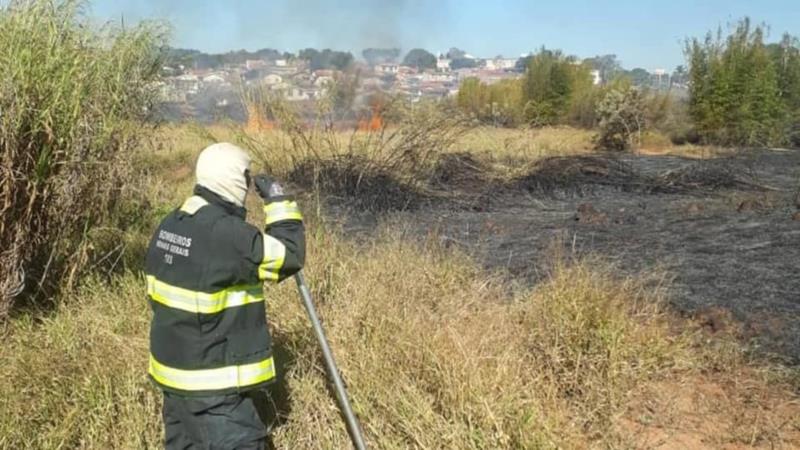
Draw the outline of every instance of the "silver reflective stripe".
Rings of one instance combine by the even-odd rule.
[[[188,370],[172,368],[157,361],[151,353],[149,367],[149,373],[157,382],[165,386],[186,391],[208,391],[247,387],[268,381],[275,377],[274,359],[270,357],[261,361],[249,364],[228,366],[211,369]]]
[[[263,234],[264,252],[263,260],[259,266],[259,278],[263,280],[278,281],[280,270],[283,266],[286,254],[286,247],[281,241],[267,234]]]
[[[302,216],[298,204],[294,201],[287,200],[268,204],[263,207],[266,219],[266,225],[270,225],[277,222],[285,220],[298,220],[302,221]]]
[[[212,293],[199,292],[173,286],[158,280],[153,276],[147,276],[147,294],[155,301],[168,307],[194,313],[211,314],[218,313],[228,308],[264,301],[263,289],[262,285],[236,286]]]
[[[187,199],[183,204],[180,209],[182,211],[187,213],[191,215],[195,214],[198,210],[204,206],[208,205],[208,202],[200,196],[192,196]]]

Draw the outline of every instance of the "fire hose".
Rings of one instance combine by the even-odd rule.
[[[310,292],[302,273],[298,272],[295,277],[299,292],[302,299],[323,354],[327,373],[333,384],[336,396],[341,412],[344,417],[347,429],[354,447],[356,450],[365,450],[366,447],[361,428],[357,418],[352,409],[346,389],[337,367],[331,350],[323,329],[316,312]]]

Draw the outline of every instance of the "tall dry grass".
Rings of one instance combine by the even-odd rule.
[[[306,207],[309,218],[307,273],[318,307],[371,448],[577,448],[639,448],[643,441],[638,429],[629,426],[631,410],[644,410],[642,421],[668,425],[677,419],[649,392],[669,388],[671,380],[697,373],[723,380],[745,363],[740,348],[731,344],[699,348],[694,334],[675,332],[662,308],[663,293],[653,279],[621,276],[600,260],[575,260],[554,253],[551,271],[540,284],[531,288],[506,283],[502,274],[485,273],[469,256],[441,246],[437,239],[407,239],[415,235],[389,222],[374,238],[356,244]],[[111,279],[89,278],[50,314],[24,313],[8,322],[0,352],[0,378],[12,381],[0,384],[0,448],[128,449],[161,448],[160,393],[146,380],[148,312],[141,273],[129,272]],[[268,313],[275,341],[280,381],[272,390],[279,420],[273,436],[277,448],[310,449],[348,448],[348,438],[325,377],[319,351],[292,282],[268,289]],[[185,135],[192,143],[168,142],[142,168],[149,178],[152,209],[148,220],[154,221],[191,193],[191,163],[207,140],[194,133]],[[743,411],[741,418],[760,417],[741,434],[739,425],[716,437],[721,442],[749,444],[753,435],[771,437],[761,442],[791,445],[783,436],[785,428],[800,425],[795,418],[768,413],[760,399],[768,383],[737,375],[736,383],[748,383],[748,398],[729,397],[731,408]],[[148,224],[127,233],[128,240],[140,248],[146,244]],[[257,212],[250,220],[261,224]]]
[[[499,277],[485,275],[469,258],[429,242],[408,242],[389,231],[366,247],[350,243],[330,228],[310,227],[308,278],[370,445],[376,448],[581,448],[590,445],[609,445],[626,440],[612,426],[615,417],[622,412],[626,394],[638,385],[687,362],[685,341],[671,338],[659,309],[660,296],[632,279],[621,279],[591,262],[555,263],[550,279],[533,290],[522,289],[513,294]],[[48,319],[26,316],[13,320],[0,353],[0,377],[15,382],[0,384],[0,448],[157,448],[160,444],[159,394],[146,380],[148,310],[141,289],[142,275],[128,273],[111,284],[90,280]],[[285,420],[273,437],[278,448],[311,449],[347,448],[348,438],[326,383],[318,349],[293,286],[287,283],[269,291],[269,309],[284,386],[290,397],[279,409]]]
[[[124,209],[135,192],[136,181],[131,175],[129,155],[146,129],[142,123],[154,98],[152,84],[160,70],[160,50],[163,45],[163,34],[159,28],[145,24],[132,28],[123,28],[110,25],[98,28],[83,17],[84,2],[77,0],[15,0],[2,3],[0,13],[0,198],[0,320],[6,317],[14,299],[22,295],[36,302],[51,298],[59,287],[72,284],[87,265],[118,259],[120,234],[115,230],[137,219],[135,208]],[[102,253],[110,249],[114,255]]]
[[[671,338],[659,309],[660,296],[631,279],[619,279],[592,262],[556,262],[549,280],[533,290],[524,290],[512,295],[500,277],[485,276],[467,257],[438,248],[435,244],[403,242],[389,234],[365,250],[348,254],[334,236],[316,236],[325,243],[312,254],[310,273],[323,316],[370,441],[377,448],[584,448],[590,445],[613,445],[626,439],[613,431],[612,422],[621,411],[627,393],[637,384],[686,363],[685,342]],[[347,438],[333,403],[324,389],[316,347],[308,335],[302,311],[296,302],[279,302],[273,306],[273,315],[281,340],[295,359],[287,375],[293,402],[286,426],[279,430],[275,439],[287,448],[346,448]],[[318,250],[333,248],[338,259],[331,261]]]

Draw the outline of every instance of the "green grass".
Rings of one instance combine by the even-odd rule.
[[[82,270],[118,249],[104,247],[105,240],[94,235],[96,228],[123,229],[134,217],[128,216],[138,205],[139,180],[132,173],[130,154],[147,130],[143,124],[154,99],[153,85],[160,71],[160,53],[164,42],[162,29],[145,23],[135,27],[94,26],[82,14],[87,3],[75,0],[14,0],[0,5],[0,174],[0,242],[4,243],[0,257],[0,321],[6,316],[18,292],[23,291],[24,297],[38,304],[49,304],[61,287],[70,286],[79,278]]]

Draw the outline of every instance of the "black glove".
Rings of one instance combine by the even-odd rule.
[[[287,194],[285,193],[283,188],[277,181],[266,175],[256,175],[253,180],[256,190],[265,203],[269,203],[282,200],[287,198]]]

